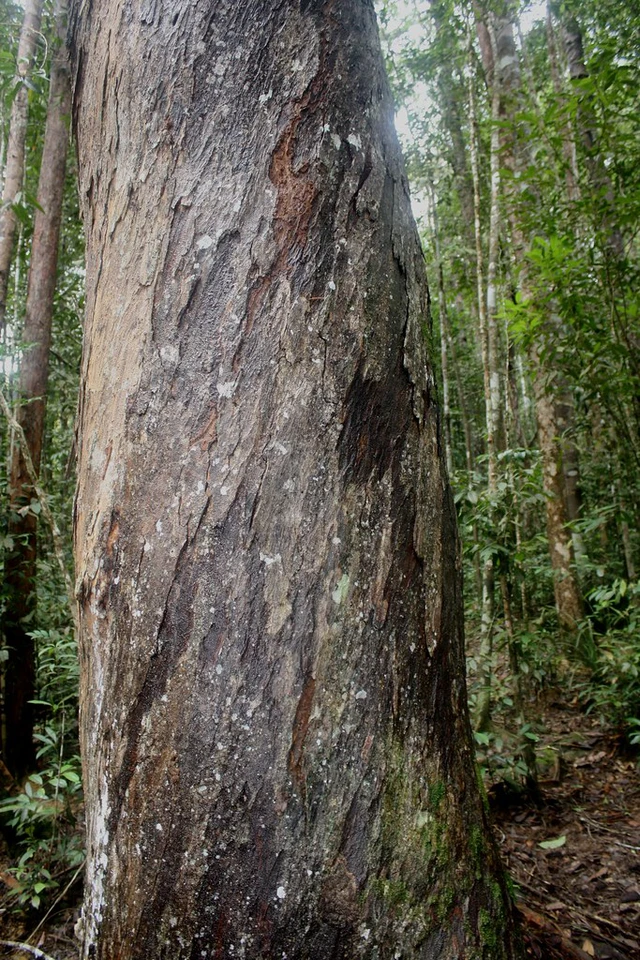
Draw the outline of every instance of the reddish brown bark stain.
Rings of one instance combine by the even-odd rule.
[[[366,738],[362,747],[361,753],[361,757],[364,762],[368,761],[371,751],[372,746],[374,741],[374,737],[372,734],[368,734]]]
[[[117,516],[113,519],[106,543],[106,553],[108,557],[112,557],[115,545],[118,539],[120,530],[119,520]]]
[[[208,419],[202,430],[191,439],[192,444],[198,443],[203,453],[210,449],[217,441],[217,420],[218,416],[217,409],[214,405],[211,411]]]
[[[263,302],[273,280],[279,276],[290,277],[295,261],[306,244],[315,201],[318,191],[312,180],[306,176],[309,164],[302,165],[299,171],[294,171],[296,132],[311,98],[313,87],[307,92],[294,106],[294,114],[280,138],[271,159],[269,177],[278,191],[278,195],[274,217],[274,237],[277,247],[277,256],[268,273],[260,278],[250,291],[247,299],[245,332],[250,334],[256,313]]]
[[[106,454],[105,465],[102,474],[102,480],[104,480],[109,466],[112,453],[112,442],[109,442],[106,448]]]
[[[295,148],[295,141],[297,129],[311,98],[311,90],[296,104],[295,113],[280,139],[272,157],[269,172],[270,179],[279,191],[274,220],[274,232],[279,251],[276,269],[289,271],[287,260],[292,252],[298,251],[305,246],[317,191],[313,182],[305,176],[310,165],[304,164],[298,172],[294,172]]]
[[[335,0],[330,0],[321,11],[327,27],[320,33],[320,65],[312,82],[305,93],[293,105],[293,114],[281,136],[272,155],[269,170],[269,178],[278,191],[274,221],[274,236],[278,251],[275,261],[267,274],[260,278],[250,291],[247,300],[246,333],[251,331],[256,313],[264,299],[273,279],[281,275],[290,276],[302,250],[306,245],[315,205],[320,190],[308,175],[309,163],[302,164],[298,170],[294,170],[296,137],[300,123],[305,117],[306,112],[323,101],[323,92],[326,88],[330,73],[327,63],[327,32],[331,30],[330,19]]]
[[[307,734],[315,690],[316,682],[313,677],[308,677],[305,681],[300,699],[297,707],[292,730],[292,740],[288,758],[289,770],[299,793],[304,801],[306,795],[306,784],[303,763],[304,742]]]

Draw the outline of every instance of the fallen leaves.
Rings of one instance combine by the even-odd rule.
[[[568,709],[554,709],[543,719],[548,732],[540,738],[539,753],[564,759],[562,780],[542,779],[543,807],[523,804],[496,812],[502,841],[501,845],[521,898],[519,905],[531,929],[531,915],[545,918],[546,926],[537,925],[528,942],[528,956],[545,960],[592,957],[596,960],[636,960],[640,955],[638,932],[640,928],[640,836],[640,782],[631,772],[627,759],[621,761],[616,754],[616,737],[589,728],[589,719]]]

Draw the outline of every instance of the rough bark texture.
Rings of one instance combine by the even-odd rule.
[[[48,380],[52,322],[71,105],[69,66],[66,48],[66,0],[57,0],[56,15],[58,42],[52,59],[48,108],[38,193],[28,281],[23,339],[28,345],[21,358],[17,420],[22,427],[35,472],[39,473],[45,427],[45,402]],[[10,591],[4,618],[6,641],[10,651],[5,674],[6,765],[19,776],[35,766],[35,750],[33,740],[33,709],[30,702],[35,696],[35,663],[34,642],[27,632],[33,626],[24,622],[35,606],[34,580],[36,572],[36,517],[32,512],[22,517],[17,511],[35,496],[29,471],[23,457],[20,443],[13,444],[11,463],[10,494],[12,513],[9,529],[16,547],[5,563],[5,582]]]
[[[460,587],[454,513],[445,475],[433,381],[425,352],[426,290],[371,2],[179,2],[74,3],[75,113],[87,241],[87,323],[80,419],[80,473],[75,528],[81,625],[82,719],[89,833],[84,958],[194,958],[508,957],[516,955],[510,909],[479,798],[465,703]]]
[[[17,88],[12,105],[2,199],[0,210],[0,328],[4,326],[7,294],[16,223],[16,217],[12,206],[23,185],[24,163],[28,113],[28,90],[26,83],[30,74],[42,17],[43,0],[26,0],[23,6],[25,10],[18,50],[15,83]]]

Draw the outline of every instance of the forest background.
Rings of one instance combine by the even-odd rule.
[[[604,720],[633,748],[640,743],[640,605],[638,515],[640,484],[640,327],[637,292],[640,191],[639,15],[614,0],[556,3],[528,10],[515,4],[388,2],[379,4],[379,18],[429,275],[434,326],[424,326],[433,357],[440,356],[440,395],[448,466],[456,497],[463,544],[469,689],[480,763],[487,778],[536,795],[539,768],[540,704],[549,688]],[[75,420],[83,319],[83,248],[73,149],[68,152],[68,77],[63,46],[65,3],[29,0],[23,6],[0,1],[0,168],[4,171],[0,231],[0,301],[2,384],[0,431],[0,532],[3,722],[2,813],[14,856],[12,899],[20,908],[41,911],[78,878],[83,863],[81,777],[77,741],[77,669],[71,551]],[[60,238],[50,216],[60,200]]]

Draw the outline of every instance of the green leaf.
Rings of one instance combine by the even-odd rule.
[[[538,845],[541,849],[551,850],[560,848],[565,845],[567,839],[566,835],[562,835],[556,838],[540,842]]]

